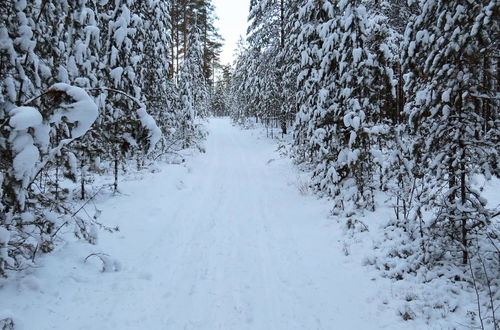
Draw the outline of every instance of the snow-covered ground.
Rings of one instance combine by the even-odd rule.
[[[143,174],[139,179],[122,182],[120,195],[100,202],[98,208],[103,210],[100,221],[111,226],[118,225],[121,230],[115,234],[101,232],[99,244],[95,246],[76,241],[39,260],[41,266],[16,279],[11,278],[0,283],[0,315],[13,315],[19,329],[32,330],[55,329],[67,330],[88,329],[284,329],[422,329],[430,327],[416,321],[404,322],[386,300],[390,299],[392,287],[389,280],[381,279],[368,267],[362,266],[361,258],[346,255],[345,236],[336,220],[330,217],[328,202],[308,194],[301,183],[300,175],[289,160],[278,155],[275,144],[256,130],[242,130],[231,125],[229,119],[212,119],[209,124],[210,134],[206,143],[206,153],[194,156],[181,165],[163,165],[160,172]],[[120,271],[103,273],[98,258],[83,259],[91,253],[105,253],[122,265]]]

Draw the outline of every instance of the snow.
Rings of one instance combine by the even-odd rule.
[[[36,127],[42,123],[42,116],[36,108],[24,106],[20,106],[22,107],[17,107],[11,110],[9,114],[10,116],[9,125],[15,130],[25,130],[31,127]]]
[[[421,90],[416,92],[415,101],[416,104],[418,105],[422,105],[426,104],[428,96],[428,90]]]
[[[49,89],[49,91],[61,91],[73,98],[74,102],[66,106],[64,113],[60,111],[52,116],[51,121],[58,120],[63,116],[65,117],[66,121],[78,124],[72,128],[72,139],[78,138],[87,132],[97,118],[98,114],[98,110],[97,106],[91,97],[86,92],[84,89],[63,83],[59,83],[52,85]]]
[[[114,85],[117,86],[120,84],[122,75],[124,70],[122,67],[117,67],[110,71],[110,75],[113,79],[114,81]]]
[[[4,81],[4,85],[6,89],[7,94],[9,97],[10,101],[14,102],[16,100],[17,94],[15,84],[12,78],[11,77],[7,77]]]
[[[351,125],[356,132],[359,128],[361,123],[360,117],[356,116],[352,119]]]
[[[13,45],[13,43],[9,36],[8,31],[5,27],[1,27],[0,30],[0,49],[5,52],[9,53],[11,61],[9,62],[13,63],[16,55]]]
[[[140,108],[137,112],[140,121],[142,125],[146,128],[147,128],[150,133],[149,139],[150,145],[149,151],[152,151],[157,143],[161,138],[162,134],[161,129],[157,126],[156,122],[152,116],[148,114],[144,108]]]
[[[358,63],[361,59],[362,53],[362,49],[360,48],[354,48],[352,52],[353,57],[353,61],[354,63]]]
[[[0,227],[0,245],[3,244],[7,244],[9,242],[10,238],[10,232],[6,229],[2,227]],[[1,254],[0,257],[2,257]]]
[[[85,60],[85,55],[88,49],[86,44],[80,41],[78,41],[75,46],[75,59],[78,64],[83,64]]]
[[[350,148],[354,145],[355,141],[356,141],[357,135],[355,131],[351,131],[350,134],[349,142],[348,144]]]
[[[450,95],[452,90],[451,89],[451,88],[443,92],[442,97],[442,101],[448,103],[446,102],[450,102]]]
[[[78,163],[77,158],[74,153],[70,152],[67,153],[68,158],[68,162],[69,168],[71,171],[71,173],[77,173],[77,169]]]
[[[127,30],[126,26],[124,26],[119,28],[115,31],[114,36],[117,47],[117,48],[121,48],[122,44],[124,40],[127,35]]]
[[[15,6],[16,10],[21,11],[25,9],[27,5],[27,4],[26,0],[19,0],[17,1]]]
[[[35,141],[31,135],[27,133],[27,128],[35,128],[36,133],[37,128],[42,125],[42,116],[38,110],[32,107],[21,106],[12,109],[9,113],[10,118],[9,123],[13,130],[11,135],[12,149],[14,153],[13,163],[14,175],[16,179],[21,180],[25,177],[29,177],[33,174],[35,166],[39,159],[40,154],[38,149],[34,144]]]
[[[8,138],[12,144],[13,158],[13,170],[15,178],[22,183],[19,192],[27,188],[34,175],[66,145],[75,139],[85,134],[90,128],[98,116],[98,108],[90,96],[81,88],[68,85],[64,83],[58,83],[51,86],[48,90],[48,92],[58,91],[63,92],[72,98],[72,103],[67,104],[65,103],[56,108],[49,118],[44,119],[41,114],[36,108],[24,106],[13,108],[9,113],[9,125],[13,128]],[[71,130],[71,138],[62,140],[57,147],[49,151],[44,160],[40,161],[40,151],[45,152],[49,145],[50,135],[50,123],[60,123],[63,119],[67,122],[74,124]],[[25,194],[22,194],[18,196],[23,206],[25,201]],[[32,132],[28,131],[28,128],[33,128]]]
[[[38,148],[33,145],[33,141],[31,138],[31,141],[27,141],[27,143],[23,145],[21,150],[16,155],[13,160],[14,176],[15,174],[16,179],[21,180],[26,177],[31,177],[34,173],[35,166],[39,160],[40,154]]]
[[[411,41],[408,48],[408,56],[413,57],[415,52],[416,45],[415,41]]]
[[[66,68],[62,66],[59,66],[58,70],[57,79],[62,82],[68,82],[69,80],[69,76],[68,72]]]
[[[113,46],[112,45],[110,59],[110,64],[111,66],[115,66],[119,55],[119,50]]]
[[[103,224],[120,226],[120,232],[112,234],[103,231],[96,247],[76,241],[53,253],[38,260],[40,265],[11,282],[2,282],[0,309],[17,311],[13,317],[19,329],[122,329],[412,329],[426,329],[425,324],[404,322],[384,304],[391,299],[392,292],[389,280],[378,278],[373,271],[361,265],[361,258],[346,257],[346,253],[357,251],[347,243],[337,220],[329,216],[329,202],[309,195],[298,172],[289,159],[280,157],[273,142],[263,138],[258,130],[241,131],[231,125],[229,119],[212,119],[209,125],[210,134],[206,143],[206,153],[193,156],[181,165],[162,165],[159,172],[141,174],[137,179],[123,182],[120,195],[109,199],[102,197],[95,206],[103,212],[99,219]]]
[[[20,37],[15,40],[20,46],[23,51],[27,51],[28,52],[35,47],[36,42],[32,40],[33,34],[33,32],[29,26],[28,19],[27,19],[25,14],[21,12],[22,13],[18,13],[18,18],[20,22],[21,25],[20,25],[18,30]]]

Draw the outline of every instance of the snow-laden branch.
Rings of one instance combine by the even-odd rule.
[[[95,91],[102,91],[114,93],[119,94],[126,97],[136,103],[139,109],[136,112],[143,127],[145,127],[149,132],[149,148],[148,152],[152,151],[157,143],[161,138],[162,134],[161,130],[156,123],[155,119],[147,112],[146,107],[140,100],[120,90],[115,89],[106,87],[101,87],[97,88],[93,88],[86,90],[90,92]]]
[[[13,161],[13,176],[19,183],[16,193],[20,207],[24,208],[27,189],[39,172],[60,152],[62,148],[83,135],[89,130],[98,116],[98,107],[90,96],[81,88],[62,83],[58,83],[50,87],[43,95],[65,94],[73,101],[69,103],[63,103],[54,109],[48,116],[44,117],[38,109],[30,106],[22,106],[13,108],[9,113],[9,125],[12,129],[8,140],[12,144]],[[60,124],[64,122],[71,123],[70,137],[60,141],[56,147],[49,149],[50,135],[50,126]],[[46,155],[41,158],[41,153]],[[33,103],[34,99],[27,103]]]

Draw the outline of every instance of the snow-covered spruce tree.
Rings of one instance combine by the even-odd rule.
[[[10,269],[21,269],[40,252],[50,252],[53,247],[53,238],[56,228],[71,222],[75,224],[75,234],[81,236],[90,242],[95,242],[95,235],[92,224],[72,215],[57,202],[52,200],[42,193],[39,186],[34,185],[36,178],[48,164],[56,162],[62,151],[72,142],[86,133],[97,117],[97,106],[84,90],[66,84],[58,83],[49,88],[43,96],[44,100],[39,107],[29,106],[14,107],[8,111],[8,116],[5,118],[9,126],[10,133],[1,153],[8,155],[7,169],[3,170],[2,205],[6,205],[0,225],[10,232],[8,251],[9,260],[5,261]],[[64,137],[53,140],[53,128],[66,127]],[[54,211],[67,213],[63,216],[56,216]]]
[[[279,65],[277,61],[278,47],[279,40],[277,8],[278,2],[263,0],[251,2],[249,17],[250,24],[248,30],[247,39],[250,50],[253,54],[252,58],[254,63],[252,62],[254,81],[251,95],[259,116],[263,118],[267,126],[272,126],[278,117],[279,103],[280,102],[278,93],[280,89],[279,78]]]
[[[83,2],[76,0],[70,1],[57,1],[43,8],[42,14],[47,23],[39,33],[41,37],[37,44],[44,63],[50,63],[51,74],[47,76],[47,83],[62,82],[88,89],[98,87],[99,53],[101,41],[97,18],[97,1],[91,1]],[[52,186],[49,191],[57,201],[65,199],[67,190],[60,189],[60,181],[64,179],[80,181],[81,191],[81,198],[85,200],[85,182],[92,179],[86,174],[90,164],[98,155],[100,150],[97,143],[92,139],[92,134],[88,134],[73,142],[71,148],[64,148],[57,159],[43,170],[38,183],[42,186]],[[56,146],[64,137],[67,129],[64,124],[52,127],[51,143]]]
[[[223,116],[227,115],[227,96],[225,87],[221,81],[216,81],[214,90],[211,94],[210,101],[210,111],[212,115],[217,116]]]
[[[155,157],[168,153],[175,143],[176,111],[175,107],[176,97],[176,92],[174,84],[170,78],[173,74],[170,64],[172,60],[170,52],[172,43],[171,36],[173,31],[169,13],[171,4],[167,1],[148,1],[146,2],[138,2],[135,7],[134,11],[140,15],[142,22],[142,28],[137,39],[141,41],[143,45],[141,60],[142,65],[134,67],[137,73],[137,79],[141,89],[141,94],[148,111],[155,119],[163,134],[161,139],[157,146]]]
[[[212,115],[217,116],[227,116],[229,113],[229,106],[230,100],[229,95],[229,91],[231,79],[231,65],[226,65],[221,67],[222,71],[221,78],[215,82],[215,87],[214,91],[210,94],[210,111]]]
[[[249,109],[251,102],[247,101],[250,99],[246,91],[246,87],[250,78],[250,74],[247,69],[249,62],[248,53],[242,38],[238,42],[236,51],[237,53],[236,59],[234,63],[234,69],[231,78],[229,89],[229,107],[231,118],[237,122],[241,122],[250,117],[251,113]]]
[[[374,184],[374,163],[370,130],[377,118],[378,106],[371,97],[377,95],[374,89],[373,78],[380,75],[374,69],[372,56],[366,43],[368,25],[366,8],[357,1],[341,1],[338,3],[340,32],[340,36],[338,52],[338,78],[337,85],[333,91],[334,103],[330,113],[325,119],[333,121],[333,134],[334,144],[329,151],[334,158],[333,162],[325,164],[325,169],[321,167],[315,174],[320,177],[322,189],[326,188],[331,195],[340,197],[338,207],[345,209],[347,201],[352,200],[355,204],[352,208],[374,208],[373,194]],[[325,177],[328,182],[329,187],[325,187]]]
[[[207,111],[209,98],[207,83],[203,74],[202,69],[203,49],[197,32],[193,32],[190,36],[189,52],[182,66],[178,81],[179,98],[178,109],[179,126],[178,128],[179,138],[181,139],[183,148],[187,148],[197,142],[203,135],[199,121],[199,116]]]
[[[401,65],[403,56],[401,46],[405,26],[412,17],[416,6],[400,0],[384,0],[377,3],[365,1],[370,17],[370,30],[367,42],[373,57],[373,65],[380,70],[378,75],[374,75],[372,85],[375,91],[372,100],[379,110],[375,115],[377,119],[374,126],[376,134],[372,134],[373,141],[377,146],[379,152],[376,158],[378,189],[388,192],[392,199],[395,217],[388,222],[384,232],[385,251],[390,258],[400,260],[386,263],[388,259],[382,258],[384,262],[379,266],[386,276],[400,280],[405,277],[407,273],[413,273],[429,259],[425,242],[421,240],[424,209],[428,197],[425,192],[425,184],[414,165],[409,146],[412,142],[412,138],[407,134],[408,124],[407,117],[403,110],[406,99],[403,88],[404,83]]]
[[[51,250],[53,229],[60,219],[46,213],[46,207],[53,207],[57,210],[58,204],[40,192],[40,186],[35,181],[42,171],[50,165],[58,162],[70,142],[84,134],[90,126],[97,112],[93,102],[83,90],[63,84],[55,85],[47,90],[48,86],[54,81],[52,68],[61,64],[62,41],[64,35],[48,29],[55,24],[54,19],[64,17],[64,12],[58,4],[49,5],[44,1],[41,6],[28,5],[26,1],[9,1],[2,7],[0,35],[0,71],[3,76],[0,99],[1,135],[0,133],[1,175],[0,228],[10,232],[6,252],[9,260],[2,262],[1,274],[5,276],[5,268],[14,269],[22,268],[27,260],[32,260],[37,252],[47,252]],[[84,222],[80,222],[81,233],[89,239],[87,227]],[[53,41],[52,47],[44,48],[48,40]],[[57,138],[57,132],[62,133]]]
[[[254,116],[257,121],[261,113],[259,91],[259,80],[257,74],[257,62],[256,60],[260,55],[258,51],[254,49],[249,49],[242,44],[240,44],[241,52],[235,63],[235,68],[231,84],[231,94],[232,100],[231,111],[233,119],[241,123],[245,121],[248,118]]]
[[[338,33],[334,33],[337,23],[333,18],[333,6],[330,2],[314,1],[308,1],[300,10],[300,18],[301,30],[296,41],[301,56],[300,71],[298,77],[298,91],[297,100],[299,108],[294,128],[294,143],[293,147],[295,160],[301,164],[306,164],[314,166],[321,157],[324,150],[320,145],[330,138],[325,130],[320,128],[322,120],[320,115],[328,109],[327,100],[328,90],[322,88],[332,82],[326,77],[327,73],[332,78],[336,70],[328,70],[325,65],[332,66],[336,64],[336,59],[332,53],[338,44]],[[330,36],[329,41],[323,46],[323,39],[328,33]],[[328,57],[324,52],[329,47]]]
[[[195,112],[195,117],[192,117],[193,121],[197,121],[197,117],[204,118],[209,115],[209,90],[208,81],[203,71],[205,66],[204,59],[204,48],[199,32],[193,32],[190,36],[189,51],[187,56],[185,69],[189,73],[186,78],[191,82],[194,108]]]
[[[32,39],[33,35],[34,22],[29,17],[25,12],[27,5],[21,1],[12,0],[0,6],[0,86],[1,90],[0,97],[0,179],[1,186],[0,217],[0,225],[4,225],[8,214],[12,212],[12,208],[16,203],[16,198],[8,172],[12,170],[12,151],[7,147],[12,130],[9,124],[9,112],[16,107],[16,102],[26,94],[38,93],[35,84],[36,78],[30,74],[37,69],[38,58],[34,52],[36,44]]]
[[[272,138],[274,135],[274,129],[282,119],[284,119],[281,107],[283,99],[281,93],[282,89],[279,69],[280,65],[277,60],[278,49],[274,48],[265,48],[260,50],[257,65],[256,77],[258,81],[256,87],[254,96],[256,97],[256,101],[259,100],[259,111],[267,127],[271,128],[270,133]]]
[[[280,3],[280,47],[277,59],[278,61],[279,75],[281,82],[281,86],[280,91],[281,95],[280,116],[280,124],[282,133],[288,134],[288,125],[293,125],[298,110],[297,101],[298,88],[297,87],[297,79],[300,68],[300,53],[298,50],[297,39],[299,35],[301,27],[299,17],[299,9],[303,2],[302,0],[291,0]]]
[[[299,96],[300,111],[297,120],[295,131],[295,147],[297,160],[309,162],[313,167],[313,185],[319,190],[335,198],[335,208],[349,213],[360,208],[374,209],[373,193],[374,186],[374,167],[372,135],[377,132],[372,128],[382,119],[378,116],[382,104],[376,100],[378,86],[374,86],[374,77],[384,76],[386,72],[374,61],[367,42],[368,32],[368,19],[365,7],[356,2],[341,1],[336,5],[329,2],[310,2],[302,8],[302,16],[305,21],[299,42],[303,41],[302,52],[302,71],[298,78],[302,86]]]
[[[267,126],[280,125],[282,133],[287,133],[287,123],[296,112],[296,104],[295,100],[296,88],[295,80],[296,80],[298,53],[294,50],[296,44],[292,38],[295,38],[295,25],[298,14],[297,10],[299,1],[293,0],[284,0],[274,1],[263,0],[252,2],[249,16],[250,24],[247,35],[248,43],[248,48],[247,52],[252,54],[245,54],[246,58],[247,70],[251,68],[249,80],[254,80],[248,87],[254,108],[253,115],[265,118]]]
[[[491,222],[492,211],[486,208],[486,202],[474,185],[474,175],[481,174],[487,177],[498,176],[499,130],[499,120],[496,111],[499,105],[497,94],[498,82],[497,74],[499,25],[498,20],[498,3],[493,0],[474,1],[470,0],[436,1],[422,2],[421,12],[408,27],[405,34],[405,68],[408,72],[405,87],[409,100],[406,109],[410,124],[410,133],[414,142],[410,148],[416,174],[422,177],[428,196],[428,206],[435,214],[422,227],[424,239],[429,240],[433,253],[432,262],[440,260],[446,252],[466,265],[474,253],[481,236],[486,235]]]
[[[234,108],[238,117],[242,120],[249,117],[255,117],[257,121],[263,117],[265,113],[264,103],[265,99],[260,96],[262,87],[261,74],[259,71],[262,67],[260,66],[261,52],[257,49],[248,47],[238,59],[234,77],[235,81],[234,89],[241,100],[242,108]]]
[[[101,61],[103,65],[99,79],[102,87],[96,90],[100,93],[99,105],[102,110],[97,122],[96,131],[104,152],[105,160],[111,162],[115,179],[114,184],[115,192],[118,187],[119,169],[125,169],[124,162],[133,157],[142,157],[144,151],[149,150],[155,145],[161,135],[157,130],[156,125],[151,125],[150,115],[146,111],[138,74],[138,68],[143,59],[144,44],[142,40],[146,34],[144,27],[144,20],[139,16],[141,3],[137,2],[131,2],[129,7],[126,2],[104,3],[101,9],[101,15],[100,28],[105,37],[101,47]]]
[[[402,75],[399,82],[401,52],[400,45],[403,35],[396,30],[396,26],[391,25],[383,7],[372,4],[370,7],[367,3],[367,10],[368,20],[366,44],[372,56],[373,64],[372,85],[374,91],[371,96],[371,102],[376,104],[378,111],[373,114],[374,121],[387,124],[394,126],[402,121],[402,111],[403,103],[398,94],[398,88],[403,89],[397,84],[402,84]]]
[[[40,60],[35,52],[35,48],[37,44],[34,38],[34,34],[36,34],[36,27],[41,24],[40,19],[32,19],[37,13],[33,13],[34,8],[23,1],[10,0],[2,4],[0,8],[0,38],[1,44],[0,63],[1,67],[0,74],[1,82],[0,117],[5,118],[6,112],[16,104],[21,104],[30,97],[39,94],[41,79]],[[6,123],[3,123],[2,128],[4,128]]]
[[[95,241],[94,219],[87,221],[76,214],[69,203],[63,203],[58,183],[62,175],[75,179],[76,167],[85,163],[85,155],[91,154],[92,150],[105,154],[102,125],[91,126],[98,112],[93,99],[82,89],[68,84],[84,87],[93,93],[108,91],[108,95],[125,95],[125,92],[104,88],[109,83],[102,74],[107,57],[101,46],[105,43],[112,54],[112,49],[104,31],[113,30],[116,26],[123,27],[127,21],[126,16],[120,16],[120,24],[109,23],[114,16],[105,11],[106,4],[93,1],[61,1],[42,1],[39,6],[27,1],[9,1],[0,7],[0,89],[0,140],[1,168],[0,229],[2,233],[0,260],[0,275],[6,275],[6,269],[21,269],[33,261],[38,253],[51,251],[57,233],[62,226],[74,224],[75,234],[91,242]],[[136,106],[128,114],[134,121],[134,132],[145,137],[137,144],[146,148],[153,146],[160,134],[152,117],[147,114],[142,101],[128,94],[124,97]],[[135,34],[137,25],[120,30],[126,34]],[[115,33],[114,37],[120,39],[122,33]],[[130,60],[126,52],[119,54]],[[134,72],[127,72],[129,78],[134,76]],[[133,56],[132,61],[139,59]]]

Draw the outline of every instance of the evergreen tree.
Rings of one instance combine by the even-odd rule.
[[[250,117],[251,113],[249,109],[253,103],[246,101],[250,99],[247,91],[248,81],[250,78],[250,71],[248,70],[249,60],[248,53],[245,47],[245,42],[241,38],[238,42],[236,51],[237,55],[235,62],[235,67],[233,71],[229,85],[229,105],[231,116],[235,121],[240,121]]]
[[[308,1],[300,10],[300,16],[302,28],[297,40],[298,47],[301,55],[300,70],[298,77],[298,91],[297,99],[299,108],[294,128],[294,158],[298,163],[314,164],[323,157],[325,149],[321,146],[323,142],[329,139],[325,130],[321,128],[322,116],[328,107],[327,90],[322,88],[331,82],[327,75],[332,75],[336,72],[323,66],[328,65],[335,65],[332,53],[338,42],[338,34],[333,33],[337,23],[332,16],[334,8],[329,2],[320,2]],[[330,31],[330,41],[323,46],[323,39]]]
[[[193,33],[190,37],[191,43],[189,49],[190,51],[187,58],[183,64],[179,79],[179,120],[179,129],[183,143],[183,149],[197,141],[201,133],[197,124],[197,117],[206,115],[208,108],[208,90],[206,81],[202,71],[203,56],[203,52],[198,33]]]
[[[92,166],[101,158],[115,161],[114,170],[117,174],[117,160],[124,160],[152,150],[161,134],[153,118],[146,112],[146,106],[155,104],[149,89],[154,79],[163,103],[168,103],[167,90],[172,84],[168,81],[165,49],[170,41],[165,36],[170,25],[168,16],[163,15],[168,7],[168,2],[109,2],[60,0],[51,2],[13,1],[0,5],[0,169],[0,231],[9,233],[7,242],[1,242],[0,275],[6,275],[6,270],[22,268],[40,253],[50,252],[53,248],[55,229],[71,223],[75,225],[75,234],[91,242],[95,241],[94,219],[87,220],[72,212],[68,188],[60,188],[60,181],[68,179],[75,181],[79,175],[81,186],[81,198],[85,199],[85,182],[92,179]],[[148,68],[141,71],[145,51],[155,53],[149,59]],[[165,125],[173,125],[174,120],[165,120]],[[156,16],[151,19],[149,10],[154,10]],[[150,32],[154,36],[153,41],[147,40]],[[159,108],[155,115],[159,117],[162,112]],[[88,93],[96,96],[95,103]],[[62,216],[52,216],[51,211]]]
[[[406,78],[406,90],[410,98],[406,108],[414,141],[411,148],[412,159],[428,184],[436,214],[431,224],[427,226],[430,238],[447,250],[462,253],[462,263],[468,262],[473,236],[489,225],[491,215],[480,193],[473,188],[472,176],[479,173],[487,176],[498,175],[498,147],[499,135],[497,114],[493,111],[499,105],[494,86],[498,86],[496,73],[498,50],[495,45],[498,41],[499,25],[495,17],[499,10],[495,1],[486,0],[481,1],[455,0],[451,1],[424,1],[420,15],[406,28],[405,67],[409,73]]]
[[[190,50],[190,37],[193,33],[197,33],[202,45],[203,58],[202,63],[203,73],[208,84],[212,85],[213,69],[219,61],[219,57],[222,45],[222,39],[217,30],[214,24],[216,19],[214,11],[214,7],[211,0],[173,0],[170,9],[170,16],[172,20],[172,32],[173,36],[171,50],[172,57],[173,61],[172,66],[175,75],[179,75],[184,61],[187,57]]]
[[[229,104],[230,102],[229,93],[231,78],[231,67],[228,65],[221,67],[222,72],[222,76],[220,78],[215,84],[215,90],[210,96],[210,111],[213,115],[218,116],[225,116],[229,115]]]
[[[253,67],[252,75],[249,79],[254,80],[249,89],[254,106],[253,115],[265,118],[266,123],[269,127],[280,124],[282,133],[287,133],[287,122],[296,112],[295,92],[297,67],[294,61],[298,58],[292,31],[296,33],[295,28],[296,19],[298,15],[297,9],[298,1],[287,0],[273,1],[262,0],[252,2],[249,17],[250,25],[248,31],[248,52],[246,60],[254,63],[247,63]]]

